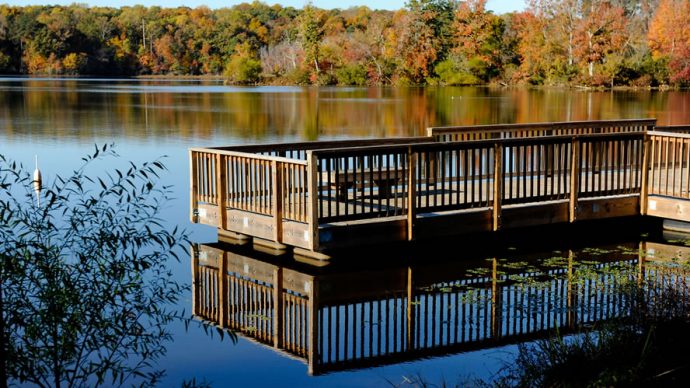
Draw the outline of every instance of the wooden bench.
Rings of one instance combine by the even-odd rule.
[[[379,198],[390,198],[392,194],[392,188],[402,181],[406,172],[403,168],[393,168],[395,169],[376,170],[367,169],[356,171],[343,171],[337,172],[333,171],[321,173],[321,182],[330,186],[330,188],[337,190],[337,200],[342,201],[347,200],[348,196],[348,190],[354,187],[359,188],[363,191],[367,182],[373,182],[378,188],[378,194]]]

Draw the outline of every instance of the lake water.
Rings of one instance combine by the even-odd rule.
[[[123,164],[128,160],[147,161],[166,154],[164,161],[169,170],[162,180],[175,186],[176,197],[163,215],[167,222],[190,229],[192,241],[203,243],[215,241],[215,229],[188,222],[188,147],[343,138],[422,136],[428,126],[579,120],[657,118],[660,125],[690,124],[690,92],[591,92],[582,91],[470,88],[372,88],[228,87],[219,81],[197,80],[20,79],[0,78],[0,153],[32,167],[36,154],[45,179],[50,180],[58,173],[65,174],[80,165],[80,158],[91,150],[94,144],[114,143],[121,159],[95,165],[96,170]],[[487,377],[492,375],[515,346],[508,344],[477,350],[463,349],[435,354],[433,358],[411,359],[372,368],[373,363],[316,376],[308,376],[306,364],[297,357],[289,357],[242,337],[237,344],[208,335],[196,326],[187,331],[180,325],[162,363],[169,373],[164,385],[178,385],[185,379],[206,380],[218,386],[230,384],[264,386],[375,386],[404,383],[404,377],[421,375],[431,382],[445,381],[451,384],[468,375]],[[191,272],[188,257],[174,268],[178,281],[190,284]],[[192,296],[188,292],[179,306],[191,312]],[[486,268],[484,257],[479,254],[472,257],[478,267]],[[459,260],[460,256],[450,255],[448,260]],[[430,320],[443,320],[439,314]]]

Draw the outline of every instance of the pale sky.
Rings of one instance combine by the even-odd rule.
[[[157,5],[164,7],[171,7],[184,6],[195,7],[201,5],[206,5],[212,8],[218,8],[230,6],[244,2],[251,2],[251,0],[242,1],[240,0],[175,0],[171,1],[151,0],[123,0],[119,1],[105,0],[88,0],[84,1],[66,0],[17,0],[13,1],[9,0],[7,4],[20,6],[33,5],[40,5],[57,4],[68,5],[74,3],[85,3],[89,5],[114,7],[141,4],[147,6]],[[374,9],[399,9],[404,7],[405,0],[387,0],[373,1],[351,0],[313,0],[312,2],[316,7],[329,9],[334,8],[346,8],[357,5],[365,5]],[[491,10],[498,14],[513,11],[525,9],[525,0],[489,0],[487,6]],[[264,0],[263,2],[270,4],[279,3],[286,6],[292,6],[300,9],[306,2],[306,0]]]

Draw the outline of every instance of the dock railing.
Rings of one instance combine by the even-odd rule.
[[[396,219],[406,224],[403,239],[415,239],[415,224],[419,215],[487,208],[491,214],[488,230],[499,230],[502,223],[502,206],[529,204],[547,201],[565,201],[569,203],[568,220],[573,223],[578,217],[578,203],[581,198],[623,195],[639,195],[641,191],[644,135],[641,131],[620,133],[512,138],[450,142],[431,142],[429,138],[369,140],[219,148],[195,148],[190,150],[191,204],[191,221],[217,226],[221,230],[247,235],[312,251],[321,249],[319,227],[354,221],[376,222],[385,219]]]
[[[612,133],[640,132],[653,130],[656,124],[656,119],[634,119],[630,120],[610,120],[555,122],[537,123],[520,123],[514,124],[492,125],[451,126],[443,127],[431,127],[427,129],[427,135],[433,137],[435,141],[460,141],[494,139],[515,138],[528,138],[548,136],[582,135],[589,134]]]
[[[431,141],[430,137],[352,140],[206,148],[190,148],[190,220],[216,226],[221,230],[243,232],[255,237],[312,250],[317,246],[314,239],[318,226],[312,207],[316,202],[309,193],[317,193],[315,172],[307,160],[308,151],[326,148],[351,149],[369,145],[410,144]]]
[[[667,131],[668,128],[660,128],[648,135],[648,143],[649,165],[647,181],[646,195],[647,199],[642,210],[642,214],[684,221],[689,221],[690,205],[687,201],[690,197],[690,134],[684,131],[690,128],[674,127],[675,131]]]
[[[569,200],[571,208],[571,221],[575,221],[578,198],[586,198],[640,193],[641,185],[644,132],[602,134],[434,143],[310,151],[311,163],[315,165],[319,191],[317,207],[318,222],[329,223],[387,217],[405,216],[411,228],[416,214],[463,210],[477,208],[492,208],[494,231],[500,228],[501,206],[548,201]],[[408,240],[413,238],[412,230],[408,230]]]

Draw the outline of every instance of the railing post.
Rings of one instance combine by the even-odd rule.
[[[319,345],[318,340],[319,334],[318,330],[319,326],[318,316],[319,310],[318,296],[320,291],[318,289],[319,285],[318,280],[315,276],[312,281],[309,297],[309,334],[308,357],[308,375],[314,375],[319,359]]]
[[[499,231],[501,224],[501,209],[503,193],[503,144],[497,142],[494,147],[494,175],[493,196],[494,194],[493,203],[493,231]]]
[[[218,203],[218,227],[222,229],[227,229],[227,162],[223,155],[216,154],[216,188]]]
[[[649,133],[645,133],[644,138],[643,146],[642,163],[641,186],[640,199],[640,211],[641,215],[647,215],[648,207],[648,198],[649,186],[648,188],[650,161],[650,150],[652,146],[651,137]]]
[[[578,200],[580,177],[580,139],[574,136],[571,145],[571,163],[570,170],[571,168],[570,185],[569,220],[571,223],[576,221],[577,216]]]
[[[227,269],[227,252],[224,252],[219,255],[218,270],[218,323],[221,328],[226,328],[228,319],[227,313],[228,311],[228,303],[227,296],[228,292]]]
[[[198,211],[197,207],[198,203],[197,195],[198,191],[198,186],[197,181],[198,181],[196,164],[195,151],[189,150],[190,176],[190,221],[195,224],[198,220]]]
[[[407,237],[408,241],[412,241],[415,237],[414,232],[414,225],[416,217],[416,176],[417,154],[413,152],[412,147],[408,147],[408,176],[407,217]]]
[[[312,251],[316,251],[319,246],[319,235],[318,212],[319,199],[318,172],[318,157],[311,151],[307,151],[307,171],[308,187],[309,209],[308,218],[310,243]]]
[[[284,312],[283,307],[283,272],[281,267],[275,267],[273,271],[273,320],[272,325],[273,333],[273,346],[276,348],[281,348],[283,344]]]
[[[272,163],[272,173],[273,195],[272,213],[274,221],[273,230],[273,240],[278,243],[282,243],[282,238],[283,202],[284,198],[283,197],[283,163],[274,160]]]

